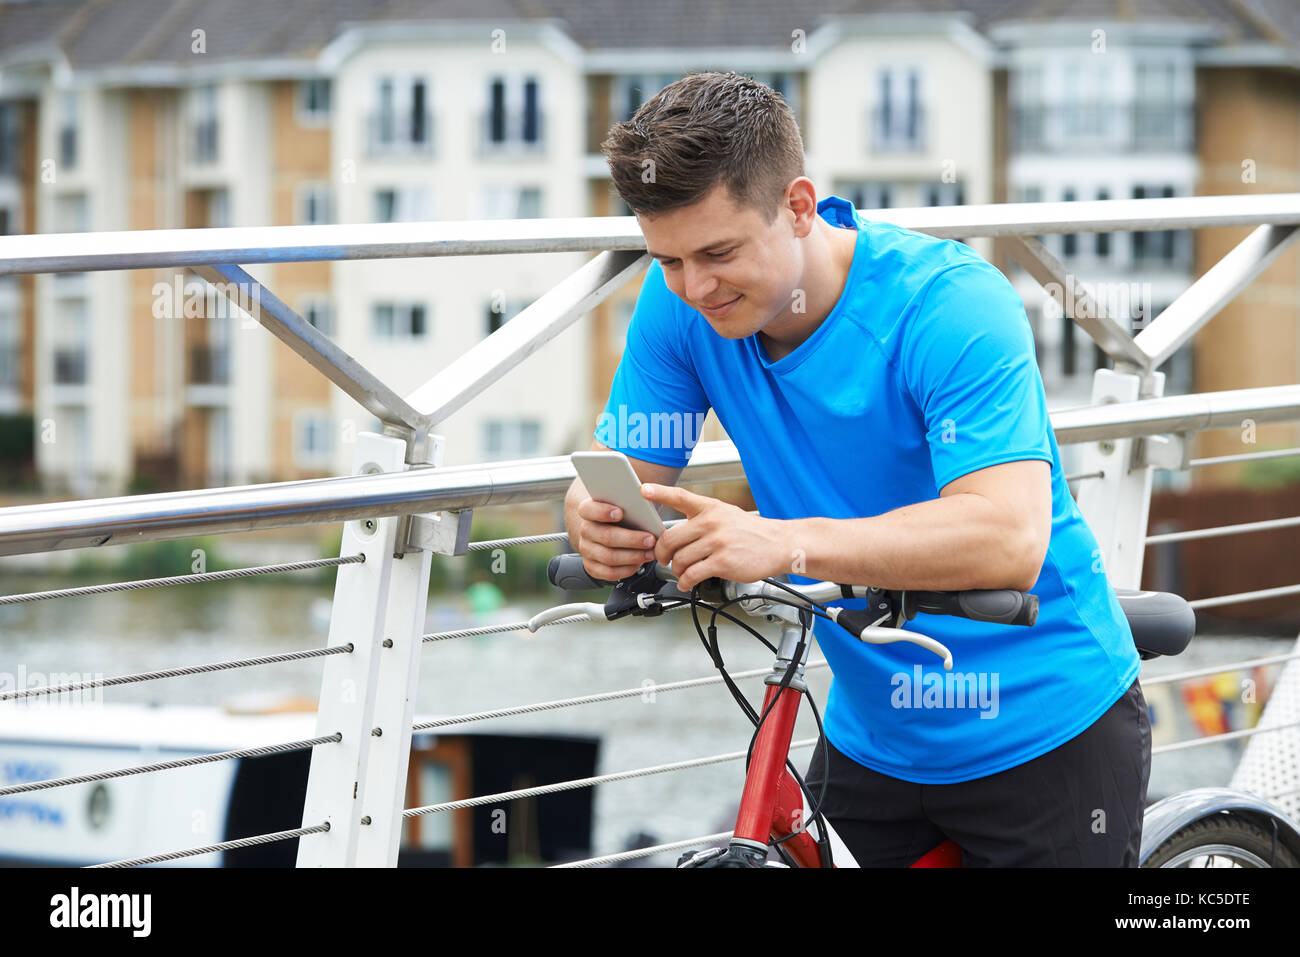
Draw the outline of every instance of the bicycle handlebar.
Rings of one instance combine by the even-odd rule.
[[[1038,611],[1037,595],[1007,589],[997,590],[936,591],[898,591],[903,618],[910,621],[918,613],[955,616],[992,623],[1027,626],[1035,625]],[[553,557],[548,564],[548,578],[553,585],[570,591],[581,591],[613,586],[618,583],[595,579],[586,572],[581,555],[570,553]],[[844,586],[831,583],[821,583],[813,586],[790,586],[812,600],[825,602],[839,598],[866,597],[871,590],[863,586]],[[774,597],[789,597],[788,593],[767,583],[722,583],[717,580],[709,580],[716,586],[709,590],[726,592],[728,598],[741,591]],[[840,613],[838,620],[855,633],[880,617],[876,612],[869,620],[867,610],[847,609]],[[654,576],[661,581],[676,581],[670,570],[655,563]]]

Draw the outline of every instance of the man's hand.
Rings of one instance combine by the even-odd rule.
[[[588,496],[578,506],[577,538],[574,544],[583,558],[583,565],[588,574],[605,581],[618,581],[635,573],[640,566],[654,558],[654,536],[647,532],[627,528],[614,524],[623,518],[622,508],[598,501]]]
[[[642,495],[652,502],[664,504],[682,513],[687,520],[666,530],[655,547],[654,554],[659,563],[672,568],[681,590],[687,591],[711,576],[746,582],[789,572],[794,552],[787,539],[788,523],[752,515],[733,505],[679,488],[647,483],[642,485]]]

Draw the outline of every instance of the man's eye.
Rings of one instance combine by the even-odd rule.
[[[718,259],[719,258],[723,258],[731,254],[734,250],[734,248],[720,252],[714,253],[709,253],[710,258]]]

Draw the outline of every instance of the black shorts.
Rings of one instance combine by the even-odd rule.
[[[1054,866],[1137,867],[1151,756],[1151,734],[1146,704],[1137,681],[1093,725],[1059,747],[1023,764],[992,775],[960,783],[936,785],[907,782],[875,772],[847,758],[827,741],[829,777],[819,741],[805,778],[815,800],[823,779],[827,781],[822,811],[862,866],[908,866],[947,838],[962,847],[962,866]]]

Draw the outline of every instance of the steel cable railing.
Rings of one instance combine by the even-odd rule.
[[[484,720],[503,718],[579,705],[597,703],[723,683],[721,675],[663,683],[651,683],[639,687],[494,710],[470,713],[416,724],[412,727],[413,732],[422,732]],[[773,674],[772,667],[767,667],[729,674],[732,680],[741,680]],[[806,663],[806,671],[828,667],[828,663],[823,660]]]
[[[577,779],[420,807],[406,809],[401,813],[404,818],[474,807],[588,787],[674,771],[694,768],[743,759],[749,754],[746,749],[701,758],[691,759],[626,771],[609,773],[581,779]],[[813,746],[818,739],[806,739],[790,743],[790,750]]]
[[[278,663],[353,652],[355,647],[350,644],[235,660],[99,679],[67,684],[15,690],[0,693],[0,702],[34,696],[69,693],[97,688],[113,687],[140,682]]]
[[[291,839],[311,834],[328,832],[330,828],[329,821],[321,824],[211,844],[202,847],[93,865],[89,865],[87,869],[104,868],[123,868],[163,862],[228,850],[236,849]]]
[[[340,742],[343,736],[337,732],[331,735],[276,745],[261,746],[194,756],[187,758],[113,770],[0,787],[0,797],[70,785],[108,780],[137,774],[168,770],[248,757],[256,757],[309,749],[321,744]]]
[[[14,595],[0,596],[0,606],[59,598],[76,597],[139,589],[240,579],[256,576],[365,562],[364,554],[211,572],[195,573],[161,578],[109,583]]]

